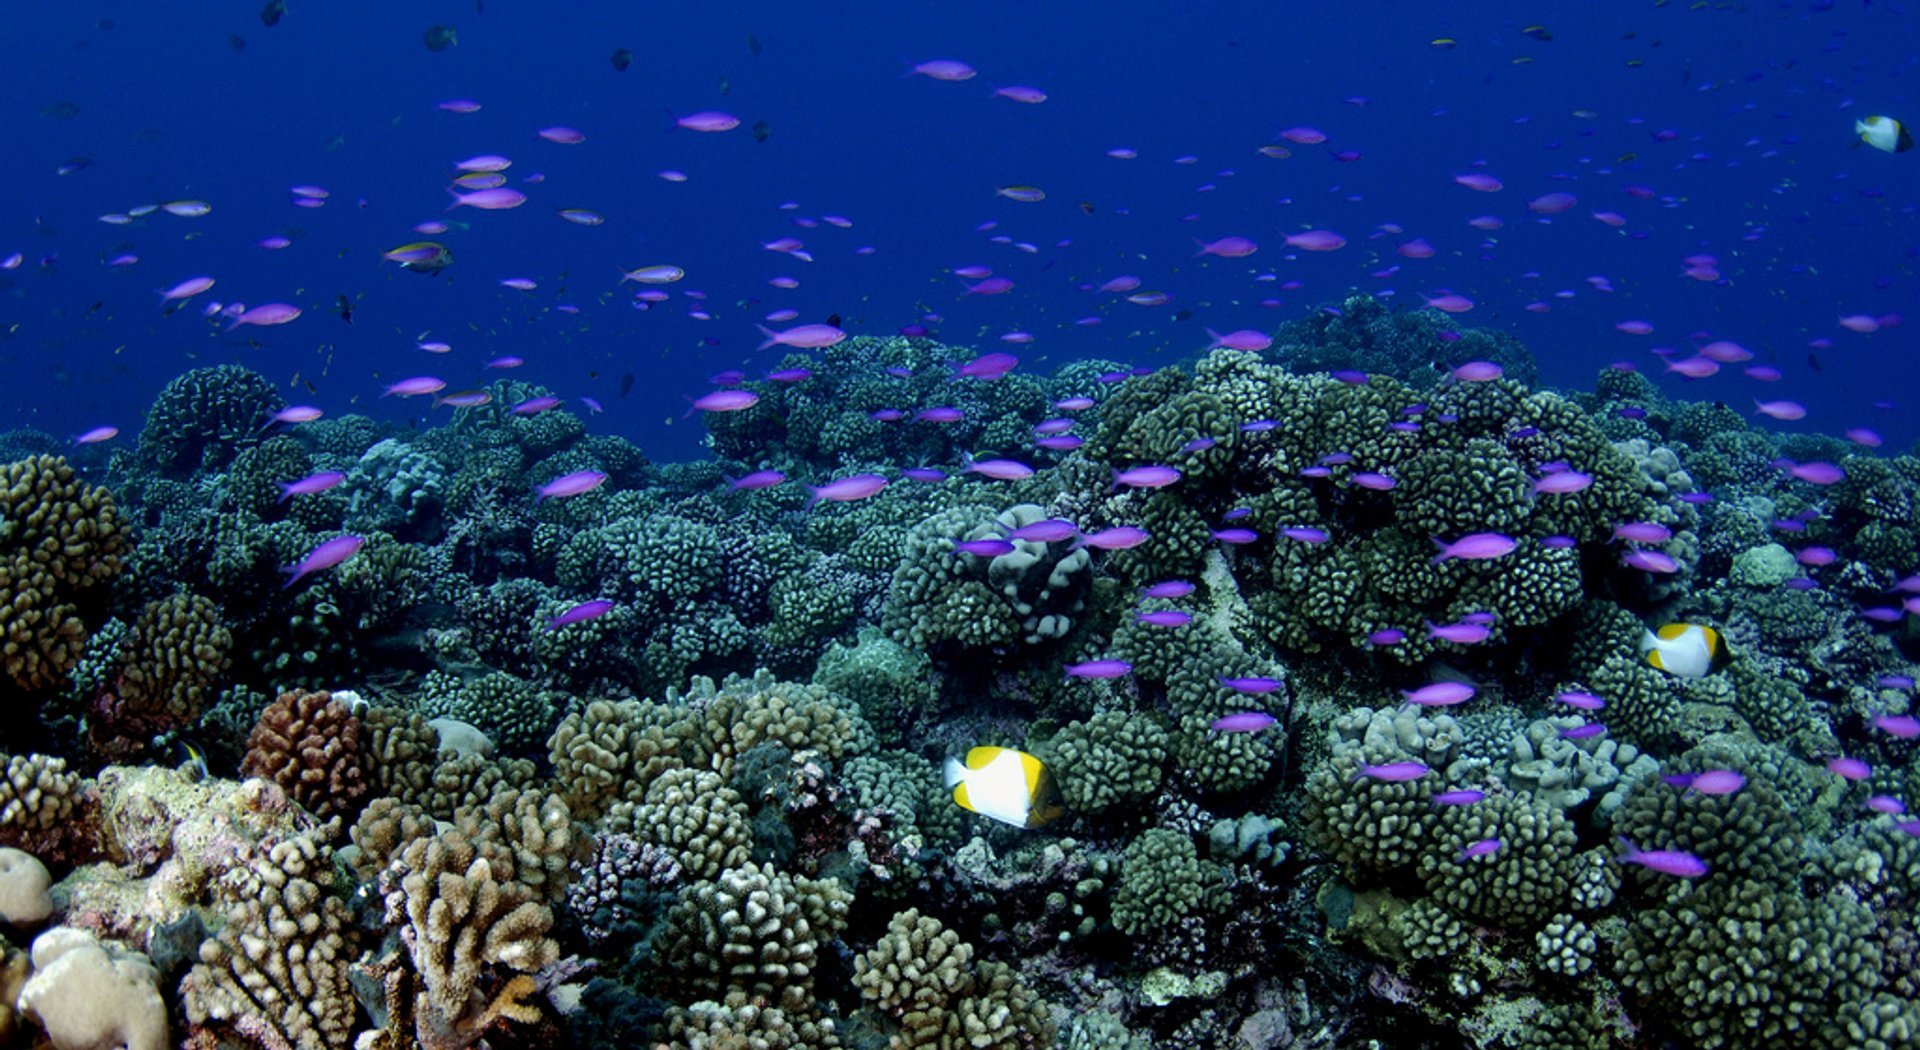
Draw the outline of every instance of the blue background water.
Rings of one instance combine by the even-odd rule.
[[[1773,385],[1724,374],[1667,388],[1747,406],[1753,395],[1806,401],[1809,430],[1871,424],[1903,447],[1920,427],[1871,403],[1907,395],[1919,323],[1862,336],[1838,328],[1839,315],[1912,309],[1916,152],[1893,156],[1856,146],[1852,120],[1877,111],[1916,119],[1913,19],[1886,3],[1555,6],[1546,41],[1524,34],[1541,5],[1362,3],[1145,4],[861,3],[699,5],[301,2],[270,30],[249,3],[39,5],[11,10],[0,44],[0,254],[25,253],[23,266],[0,274],[0,426],[31,424],[64,435],[109,422],[130,441],[153,394],[186,367],[237,360],[286,385],[288,399],[391,417],[430,418],[426,401],[378,401],[386,382],[427,372],[460,389],[493,378],[479,364],[504,352],[527,359],[516,376],[607,404],[594,426],[633,437],[661,459],[698,455],[700,430],[677,419],[715,370],[769,366],[753,323],[781,306],[812,322],[837,313],[854,334],[887,334],[931,311],[943,340],[992,350],[1014,328],[1038,337],[1014,352],[1043,368],[1083,355],[1156,365],[1206,346],[1204,329],[1270,328],[1351,291],[1466,294],[1479,304],[1459,322],[1510,329],[1539,355],[1548,382],[1584,387],[1611,360],[1659,368],[1650,346],[1689,347],[1693,332],[1740,341],[1787,374]],[[505,153],[530,201],[513,212],[452,211],[455,265],[438,278],[408,273],[379,258],[445,209],[453,162],[476,153]],[[201,273],[219,279],[207,300],[294,303],[307,312],[291,325],[223,334],[197,307],[163,314],[153,290]],[[687,269],[668,302],[636,311],[620,270],[659,262]],[[183,197],[212,202],[211,215],[106,226],[96,216]],[[1174,297],[1152,308],[1083,289],[1123,273]],[[1004,297],[965,296],[952,267],[984,265],[1017,283]],[[1194,259],[1194,237],[1252,236],[1262,248],[1246,260]],[[674,129],[673,116],[704,108],[738,113],[745,125],[722,135]],[[902,76],[913,61],[962,58],[981,72],[963,84]],[[1350,244],[1332,253],[1290,253],[1280,237],[1309,227],[1341,231]],[[1330,136],[1279,161],[1255,152],[1297,124]],[[1549,190],[1577,194],[1579,207],[1541,222],[1524,202]],[[1686,279],[1680,259],[1697,251],[1718,256],[1724,283]],[[1475,194],[1451,181],[1479,161],[1507,187]],[[791,234],[805,240],[812,264],[763,250],[760,242]],[[324,185],[333,196],[317,211],[291,205],[292,184]],[[456,27],[458,46],[430,54],[421,33],[436,22]],[[542,142],[534,130],[558,123],[586,132],[576,147]],[[994,196],[1003,184],[1042,186],[1047,200],[1025,205]],[[1400,259],[1392,247],[1418,235],[1439,249],[1432,260]],[[601,211],[605,225],[579,228],[554,215],[567,206]],[[1013,83],[1049,93],[1037,107],[992,96]],[[421,333],[454,344],[444,358],[414,348]],[[793,225],[821,214],[851,218],[852,229]],[[339,293],[358,301],[350,326],[329,309]],[[435,109],[462,96],[484,104],[470,116]],[[1651,338],[1616,332],[1627,318],[1653,322]],[[1485,213],[1508,222],[1490,235],[1465,224]],[[284,252],[254,246],[272,233],[295,238]],[[512,275],[539,281],[532,293],[498,286]],[[618,46],[635,52],[624,74],[608,62]],[[1618,230],[1590,217],[1602,209],[1628,218]]]

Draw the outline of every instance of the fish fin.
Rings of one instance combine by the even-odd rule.
[[[944,761],[943,776],[945,786],[950,789],[962,784],[965,778],[966,767],[957,759],[950,756]]]
[[[1675,623],[1662,626],[1655,632],[1658,638],[1668,641],[1680,639],[1687,633],[1691,626],[1683,623]]]
[[[1646,653],[1650,665],[1657,669],[1666,670],[1662,661],[1662,654],[1657,650],[1651,650]]]

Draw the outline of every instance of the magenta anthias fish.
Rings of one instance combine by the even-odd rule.
[[[766,338],[758,349],[765,349],[778,345],[801,349],[818,349],[834,346],[847,338],[847,332],[833,325],[817,323],[801,325],[777,332],[764,326],[757,326]]]
[[[158,292],[164,302],[186,299],[206,291],[214,285],[216,279],[202,276],[187,279],[167,289]]]
[[[1211,722],[1211,728],[1217,732],[1238,733],[1248,733],[1261,731],[1275,724],[1277,720],[1270,713],[1255,711],[1242,711],[1223,716]]]
[[[607,480],[607,474],[594,470],[581,470],[562,475],[536,488],[536,503],[551,498],[564,498],[580,495],[598,488]]]
[[[1019,358],[1011,354],[995,352],[981,355],[964,363],[956,365],[955,376],[984,380],[1000,379],[1019,365]]]
[[[1124,550],[1139,546],[1150,539],[1151,535],[1147,530],[1133,526],[1119,526],[1084,535],[1077,541],[1077,545],[1106,551]]]
[[[751,391],[735,389],[728,389],[711,392],[696,399],[690,399],[690,407],[685,416],[691,416],[695,411],[717,413],[737,412],[751,408],[759,402],[759,396]]]
[[[1432,559],[1435,564],[1453,559],[1472,560],[1482,560],[1502,557],[1512,552],[1517,546],[1516,541],[1510,537],[1496,533],[1471,533],[1451,542],[1435,537],[1434,542],[1440,548],[1439,553]]]
[[[1195,587],[1192,583],[1182,580],[1170,580],[1152,584],[1142,591],[1143,596],[1151,598],[1179,598],[1193,593]]]
[[[736,115],[718,111],[700,111],[678,118],[675,122],[679,127],[697,132],[712,133],[724,132],[738,127],[742,121]]]
[[[1747,784],[1746,777],[1737,771],[1724,769],[1717,769],[1696,773],[1664,775],[1661,779],[1671,786],[1710,796],[1724,796],[1736,793]]]
[[[1409,782],[1423,778],[1432,771],[1429,767],[1421,763],[1410,761],[1382,764],[1360,764],[1353,776],[1352,780],[1369,779],[1390,783],[1400,783]]]
[[[1152,626],[1175,627],[1189,625],[1193,619],[1192,614],[1182,610],[1167,609],[1139,613],[1136,617],[1137,621]]]
[[[605,599],[593,599],[576,604],[548,620],[546,625],[548,630],[557,630],[563,627],[596,618],[610,611],[616,605],[613,601]]]
[[[298,307],[284,303],[267,303],[246,310],[233,318],[227,330],[232,331],[242,326],[270,326],[288,323],[298,318],[302,312]]]
[[[432,394],[444,389],[446,385],[445,381],[437,377],[421,376],[401,380],[387,387],[382,395],[384,397],[391,396],[408,397]]]
[[[950,540],[955,554],[966,554],[983,557],[996,558],[1015,552],[1016,546],[1012,541],[1001,538],[985,538],[972,540]]]
[[[1045,543],[1059,542],[1071,539],[1079,534],[1076,526],[1071,522],[1060,519],[1046,519],[1041,521],[1018,527],[1006,532],[1009,539]]]
[[[1020,480],[1031,476],[1034,472],[1033,468],[1017,461],[1002,459],[973,460],[969,458],[966,467],[967,471],[995,480]]]
[[[885,487],[888,480],[881,476],[872,474],[857,474],[819,486],[808,486],[810,496],[806,506],[810,508],[817,502],[850,502],[869,498]]]
[[[324,471],[315,473],[294,481],[276,483],[282,492],[278,502],[283,502],[295,495],[310,495],[326,491],[345,481],[345,474],[337,471]]]
[[[109,424],[89,429],[73,438],[73,443],[77,445],[95,444],[110,440],[119,434],[119,429]]]
[[[525,203],[527,199],[524,193],[508,187],[496,187],[463,194],[452,188],[448,190],[456,200],[449,208],[471,207],[481,210],[505,210],[515,208]]]
[[[1280,689],[1284,684],[1281,680],[1271,677],[1257,676],[1223,677],[1217,678],[1221,685],[1237,692],[1259,695],[1272,693]]]
[[[1158,465],[1149,465],[1124,470],[1112,470],[1114,487],[1161,488],[1174,484],[1181,479],[1182,473],[1177,469],[1170,466]]]
[[[1132,665],[1125,661],[1114,659],[1101,659],[1066,665],[1065,675],[1070,678],[1095,679],[1114,679],[1132,673]]]
[[[748,491],[764,489],[781,484],[786,480],[786,475],[780,471],[771,469],[752,472],[730,482],[728,488],[733,491]]]
[[[1615,859],[1622,864],[1635,864],[1658,873],[1685,878],[1697,878],[1707,874],[1711,868],[1704,860],[1689,852],[1674,850],[1641,850],[1625,837],[1619,839],[1625,851]]]
[[[351,557],[361,549],[365,542],[364,538],[352,535],[346,535],[325,541],[314,548],[301,560],[292,565],[283,567],[281,571],[290,575],[283,588],[290,588],[308,575],[336,566]]]
[[[1402,691],[1409,703],[1424,706],[1454,706],[1470,700],[1476,693],[1474,687],[1468,684],[1459,682],[1438,682],[1413,690]]]

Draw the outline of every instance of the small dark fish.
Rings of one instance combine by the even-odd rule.
[[[771,126],[765,119],[756,121],[752,127],[752,133],[756,142],[765,143],[770,136]]]
[[[760,55],[762,51],[762,47],[761,43],[756,36],[750,33],[747,37],[747,44],[750,54],[756,56]]]
[[[285,0],[269,0],[260,13],[260,18],[263,25],[269,28],[276,26],[287,11]]]
[[[346,296],[342,293],[337,295],[336,311],[343,321],[350,324],[352,320],[353,308]]]
[[[636,381],[635,373],[629,372],[624,374],[620,382],[619,392],[619,396],[623,398],[630,392]]]
[[[455,28],[444,24],[434,24],[424,31],[422,41],[430,52],[438,53],[458,44]]]
[[[236,34],[230,34],[228,41],[230,46],[235,53],[239,53],[244,52],[248,42],[242,37]]]
[[[623,47],[614,51],[609,59],[616,72],[624,72],[631,66],[633,59],[633,53],[631,49]]]

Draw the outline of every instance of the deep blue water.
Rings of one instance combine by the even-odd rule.
[[[485,382],[480,363],[503,353],[526,358],[516,376],[607,405],[595,427],[632,436],[659,459],[697,455],[700,429],[678,419],[711,372],[768,367],[754,323],[776,308],[879,335],[934,314],[943,341],[988,350],[1014,329],[1036,338],[1013,349],[1033,368],[1091,355],[1157,365],[1205,347],[1205,329],[1268,328],[1355,291],[1467,295],[1477,305],[1458,322],[1511,330],[1540,357],[1547,382],[1584,388],[1609,361],[1660,368],[1649,348],[1730,338],[1785,373],[1777,384],[1724,374],[1667,389],[1747,406],[1754,395],[1805,401],[1807,430],[1876,426],[1899,448],[1920,436],[1920,423],[1872,404],[1912,400],[1914,323],[1865,335],[1840,328],[1840,315],[1914,312],[1918,151],[1894,156],[1858,146],[1851,124],[1869,112],[1919,120],[1913,17],[1889,4],[1558,4],[1531,35],[1542,5],[1366,3],[1145,4],[875,3],[636,5],[294,0],[273,29],[246,3],[37,5],[11,10],[0,44],[0,256],[23,253],[20,267],[0,273],[0,427],[28,424],[62,435],[112,423],[129,443],[153,394],[183,368],[236,360],[330,411],[430,418],[426,402],[378,401],[383,385],[410,374],[443,375],[452,390]],[[477,153],[504,153],[529,201],[514,211],[445,210],[454,162]],[[466,224],[441,237],[458,261],[440,276],[414,275],[379,258],[438,217]],[[205,301],[292,302],[305,314],[288,325],[226,333],[199,312]],[[620,270],[660,262],[686,268],[668,301],[637,311]],[[210,215],[109,225],[96,217],[178,198],[211,202]],[[1125,273],[1172,298],[1163,306],[1136,306],[1086,287]],[[199,274],[218,284],[186,309],[164,314],[153,290]],[[1006,296],[967,296],[952,268],[981,265],[1017,282]],[[1246,259],[1194,259],[1194,241],[1233,233],[1261,244]],[[737,113],[743,126],[717,135],[674,128],[674,117],[705,108]],[[980,72],[965,83],[902,76],[914,61],[964,59]],[[1338,252],[1294,253],[1281,237],[1314,227],[1348,238]],[[1549,191],[1576,195],[1575,208],[1544,219],[1525,202]],[[1506,187],[1479,194],[1452,181],[1480,164]],[[1683,257],[1714,254],[1722,281],[1684,277]],[[421,36],[434,23],[455,27],[458,45],[432,54]],[[543,142],[534,130],[558,123],[587,134],[579,146]],[[804,240],[811,264],[759,247],[783,235]],[[326,187],[325,208],[293,207],[292,185]],[[1325,132],[1322,145],[1287,145],[1278,133],[1301,125]],[[557,208],[590,208],[606,218],[589,229],[556,218]],[[1437,249],[1432,259],[1399,258],[1394,247],[1419,236]],[[994,96],[1008,84],[1044,90],[1039,106]],[[1038,204],[995,196],[1007,184],[1041,187]],[[464,116],[435,108],[458,97],[484,106]],[[422,335],[454,346],[439,358],[414,347]],[[1630,318],[1654,324],[1651,337],[1615,331]],[[608,56],[631,47],[632,68],[616,73]],[[340,294],[355,303],[350,325],[331,309]],[[1492,233],[1466,225],[1483,214],[1506,221]],[[538,281],[531,293],[500,287],[507,276]],[[294,240],[281,252],[255,246],[275,233]],[[852,228],[795,222],[844,215]]]

